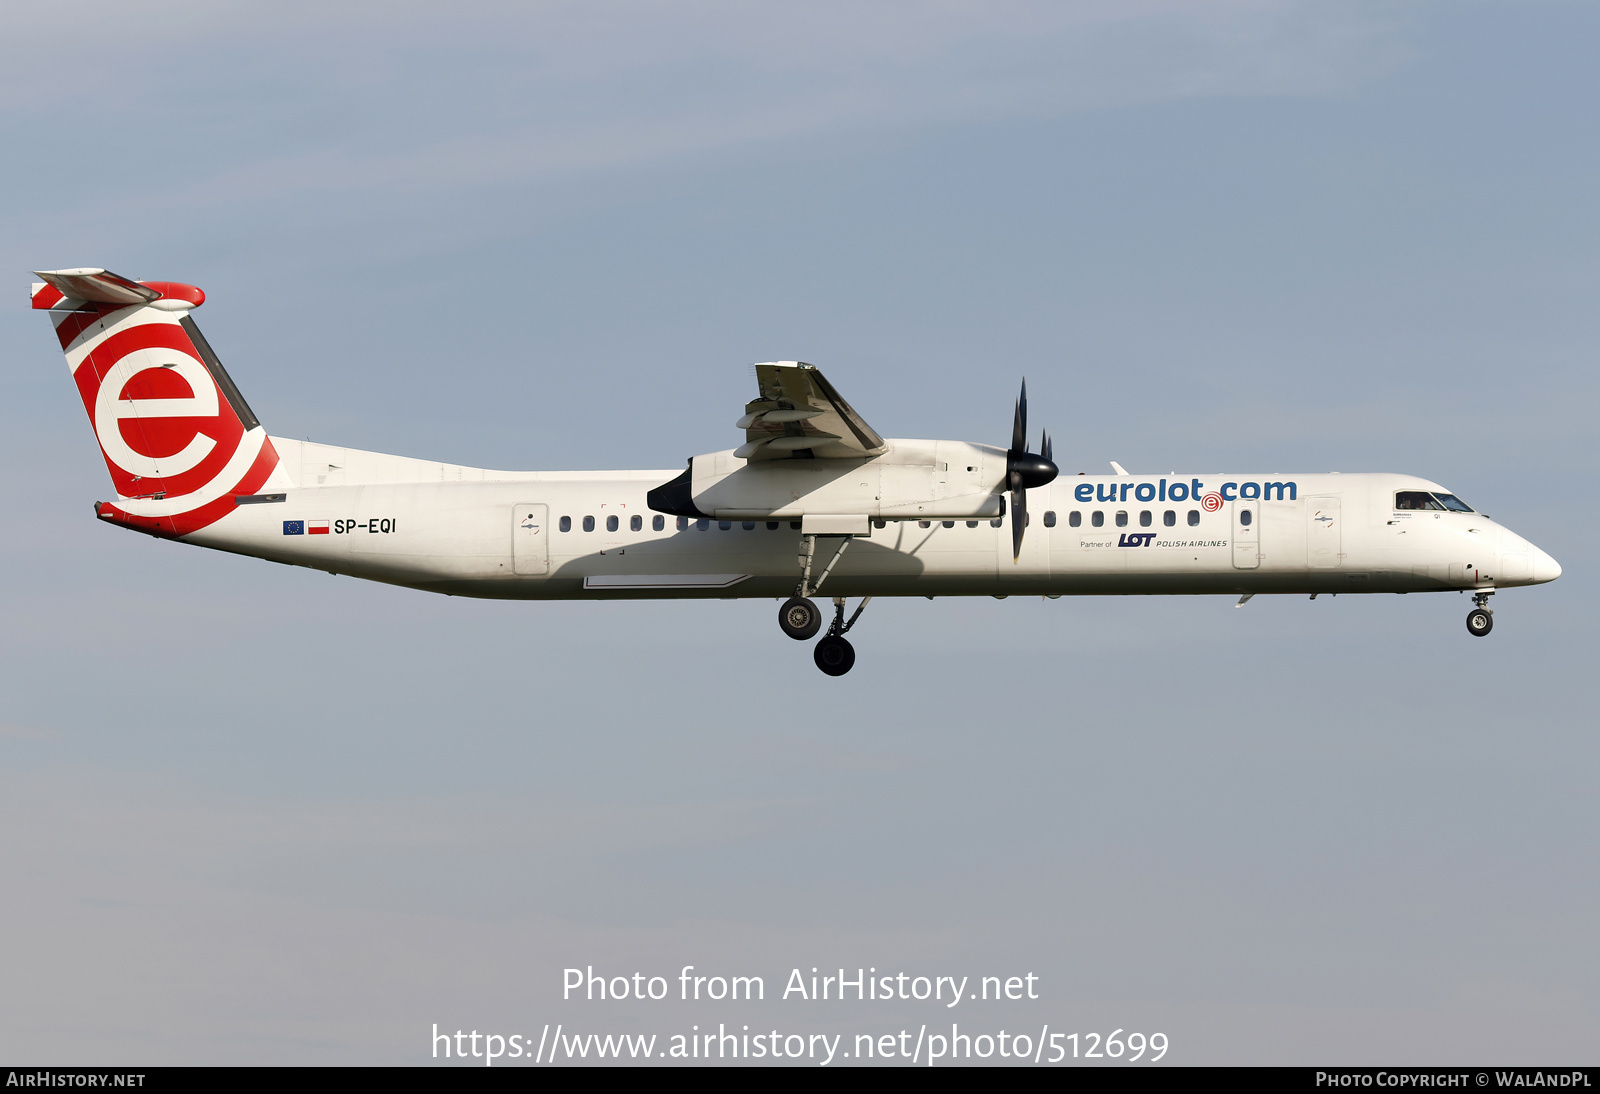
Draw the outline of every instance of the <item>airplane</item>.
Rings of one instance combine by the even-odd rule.
[[[830,677],[850,672],[856,653],[846,637],[874,596],[1238,595],[1237,607],[1259,594],[1471,592],[1468,631],[1482,638],[1494,625],[1488,598],[1501,589],[1552,582],[1562,571],[1552,556],[1426,479],[1398,474],[1178,473],[1134,475],[1113,461],[1111,475],[1060,477],[1047,433],[1034,453],[1028,447],[1026,381],[1015,407],[1009,447],[961,441],[883,438],[810,363],[756,364],[757,394],[736,422],[742,445],[692,457],[683,470],[508,473],[268,436],[190,315],[206,295],[189,284],[129,279],[98,268],[37,271],[31,307],[48,312],[113,479],[115,500],[94,503],[96,517],[115,526],[209,548],[447,595],[528,600],[775,598],[782,632],[804,642],[823,629],[824,613],[815,600],[826,588],[835,609],[813,660]]]

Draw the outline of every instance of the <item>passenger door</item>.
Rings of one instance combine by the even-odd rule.
[[[1240,500],[1234,503],[1232,544],[1233,548],[1233,564],[1236,569],[1255,569],[1260,565],[1259,504],[1255,501]]]
[[[524,575],[544,574],[548,572],[549,535],[547,506],[542,504],[523,503],[513,507],[513,569],[515,574]]]
[[[1335,497],[1312,497],[1307,499],[1307,564],[1310,569],[1335,569],[1342,560],[1341,546],[1342,538],[1340,498]]]

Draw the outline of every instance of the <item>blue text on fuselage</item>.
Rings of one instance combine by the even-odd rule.
[[[1080,483],[1074,487],[1074,499],[1081,503],[1106,502],[1127,502],[1131,497],[1137,501],[1183,502],[1202,498],[1206,490],[1201,479],[1171,481],[1163,478],[1155,482],[1120,482]],[[1241,482],[1222,483],[1218,491],[1224,501],[1249,500],[1297,500],[1297,485],[1295,481]]]

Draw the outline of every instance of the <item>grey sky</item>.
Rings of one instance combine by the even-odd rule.
[[[1592,627],[1595,521],[1583,501],[1595,448],[1597,18],[1584,4],[694,4],[80,5],[70,36],[51,8],[8,11],[0,46],[0,249],[18,291],[1,317],[0,440],[9,459],[0,702],[0,1058],[33,1063],[423,1062],[430,1024],[527,1033],[545,1022],[666,1032],[717,1021],[868,1032],[935,1020],[922,1005],[879,1011],[561,1005],[558,971],[572,964],[673,974],[684,963],[781,979],[795,965],[1041,975],[1043,999],[959,1020],[1167,1032],[1174,1062],[1593,1062],[1600,1015]],[[1552,553],[1567,570],[1558,584],[1502,594],[1490,639],[1467,636],[1464,597],[1185,599],[875,601],[857,631],[858,669],[831,681],[773,626],[771,603],[529,605],[459,602],[155,542],[96,524],[88,505],[111,488],[46,323],[22,305],[27,270],[77,264],[202,285],[210,299],[196,317],[271,432],[492,468],[679,467],[690,454],[731,446],[754,360],[812,360],[883,434],[1003,442],[1021,374],[1064,467],[1398,470],[1434,477]]]

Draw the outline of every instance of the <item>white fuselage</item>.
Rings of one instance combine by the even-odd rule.
[[[873,518],[868,535],[855,537],[828,578],[821,595],[1011,595],[1402,592],[1501,588],[1552,580],[1561,570],[1548,554],[1479,513],[1396,511],[1393,497],[1400,490],[1443,491],[1437,483],[1395,474],[1173,474],[1147,476],[1065,476],[1028,494],[1029,526],[1015,561],[1008,517],[973,519]],[[797,588],[805,497],[796,498],[783,519],[692,519],[656,513],[646,503],[646,493],[679,474],[674,470],[540,473],[495,472],[272,438],[283,459],[267,500],[243,504],[184,541],[286,563],[453,595],[516,599],[787,597]],[[823,538],[817,554],[830,557],[841,541]],[[1217,495],[1209,509],[1194,496]]]

